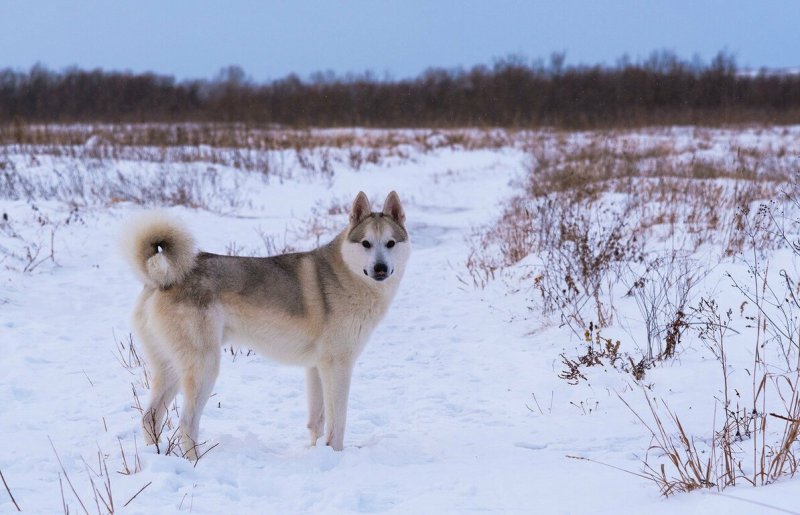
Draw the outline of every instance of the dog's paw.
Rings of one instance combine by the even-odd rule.
[[[143,435],[146,446],[154,445],[158,444],[159,440],[159,435],[155,434],[153,430],[152,425],[145,421],[142,425],[143,431]]]
[[[184,450],[183,457],[192,462],[194,462],[198,461],[199,457],[196,446],[192,446],[185,451]]]
[[[187,459],[193,462],[196,462],[202,454],[199,451],[199,446],[194,439],[187,435],[183,435],[181,439],[181,448],[182,456]]]
[[[335,451],[342,451],[344,447],[342,442],[338,442],[332,441],[329,440],[326,444],[327,446],[332,448]]]
[[[321,429],[309,428],[309,443],[310,447],[316,446],[318,441],[322,435],[323,431]]]

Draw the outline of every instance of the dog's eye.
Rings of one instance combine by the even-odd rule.
[[[391,248],[395,246],[395,241],[393,240],[389,240],[386,245],[387,248]]]
[[[370,242],[366,240],[364,240],[363,242],[362,240],[362,245],[365,249],[369,249],[372,246]]]

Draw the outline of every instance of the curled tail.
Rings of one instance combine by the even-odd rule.
[[[166,288],[182,281],[194,267],[197,252],[194,239],[183,223],[162,211],[152,211],[139,216],[129,223],[123,232],[123,249],[135,272],[146,285],[158,288]]]

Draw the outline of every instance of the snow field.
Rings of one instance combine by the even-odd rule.
[[[479,511],[503,513],[754,513],[764,509],[747,500],[796,510],[797,480],[785,480],[765,488],[737,487],[720,495],[703,491],[662,500],[653,484],[628,474],[566,456],[581,456],[638,473],[651,437],[616,395],[642,410],[643,394],[629,377],[610,368],[592,370],[588,382],[572,387],[559,378],[561,352],[572,356],[580,345],[568,331],[530,311],[520,278],[529,259],[480,290],[472,288],[465,265],[472,228],[493,222],[518,186],[529,157],[518,147],[479,150],[441,149],[355,170],[339,167],[332,177],[316,178],[297,174],[280,181],[236,175],[235,169],[220,170],[221,188],[204,185],[212,210],[172,207],[193,229],[202,249],[222,253],[234,242],[245,253],[264,251],[263,233],[297,248],[309,248],[345,225],[346,213],[330,214],[320,234],[307,231],[310,221],[329,205],[349,203],[359,189],[379,203],[394,188],[403,200],[414,251],[396,301],[358,361],[352,385],[344,452],[307,447],[303,370],[277,365],[256,355],[224,355],[220,376],[201,422],[201,437],[214,447],[196,464],[144,447],[130,385],[145,398],[138,375],[132,374],[115,359],[116,345],[130,333],[129,315],[140,286],[116,250],[120,227],[139,207],[126,202],[81,207],[73,217],[62,199],[39,201],[3,200],[0,204],[19,239],[1,231],[0,320],[2,339],[0,386],[0,468],[24,513],[62,512],[59,480],[65,481],[49,437],[88,512],[97,511],[90,479],[99,468],[98,451],[109,469],[115,509],[122,513],[461,513]],[[719,364],[700,344],[685,348],[678,360],[648,371],[647,381],[697,434],[708,435],[719,390]],[[38,223],[40,215],[62,222],[53,235],[54,262],[45,258],[33,271],[23,272],[27,242],[41,242],[43,258],[48,255],[51,225]],[[729,357],[736,379],[746,383],[745,367],[752,361],[751,346],[744,336]],[[705,281],[724,307],[738,305],[720,271]],[[155,173],[131,160],[113,164],[124,174]],[[142,471],[123,476],[123,449],[129,465],[138,453]],[[66,482],[63,496],[72,513],[83,510]],[[235,207],[212,195],[234,189],[241,198]],[[0,512],[14,511],[10,498],[0,491]],[[740,277],[747,274],[740,262],[725,268]],[[608,336],[631,340],[624,330],[610,330]],[[789,263],[790,254],[778,255],[778,263]]]

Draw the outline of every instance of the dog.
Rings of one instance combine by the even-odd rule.
[[[360,191],[352,204],[348,226],[329,243],[311,251],[264,257],[236,257],[196,251],[194,238],[181,222],[159,211],[147,213],[132,222],[123,235],[125,254],[144,285],[133,312],[133,328],[143,347],[151,372],[151,398],[141,420],[147,444],[157,444],[168,405],[180,389],[185,399],[179,423],[182,448],[186,457],[196,461],[200,417],[219,373],[222,343],[231,341],[243,344],[278,362],[305,367],[309,417],[308,427],[312,447],[324,433],[326,444],[337,451],[342,451],[351,378],[355,362],[373,331],[387,311],[401,281],[411,250],[403,206],[394,190],[387,197],[381,212],[372,212],[368,197]]]

